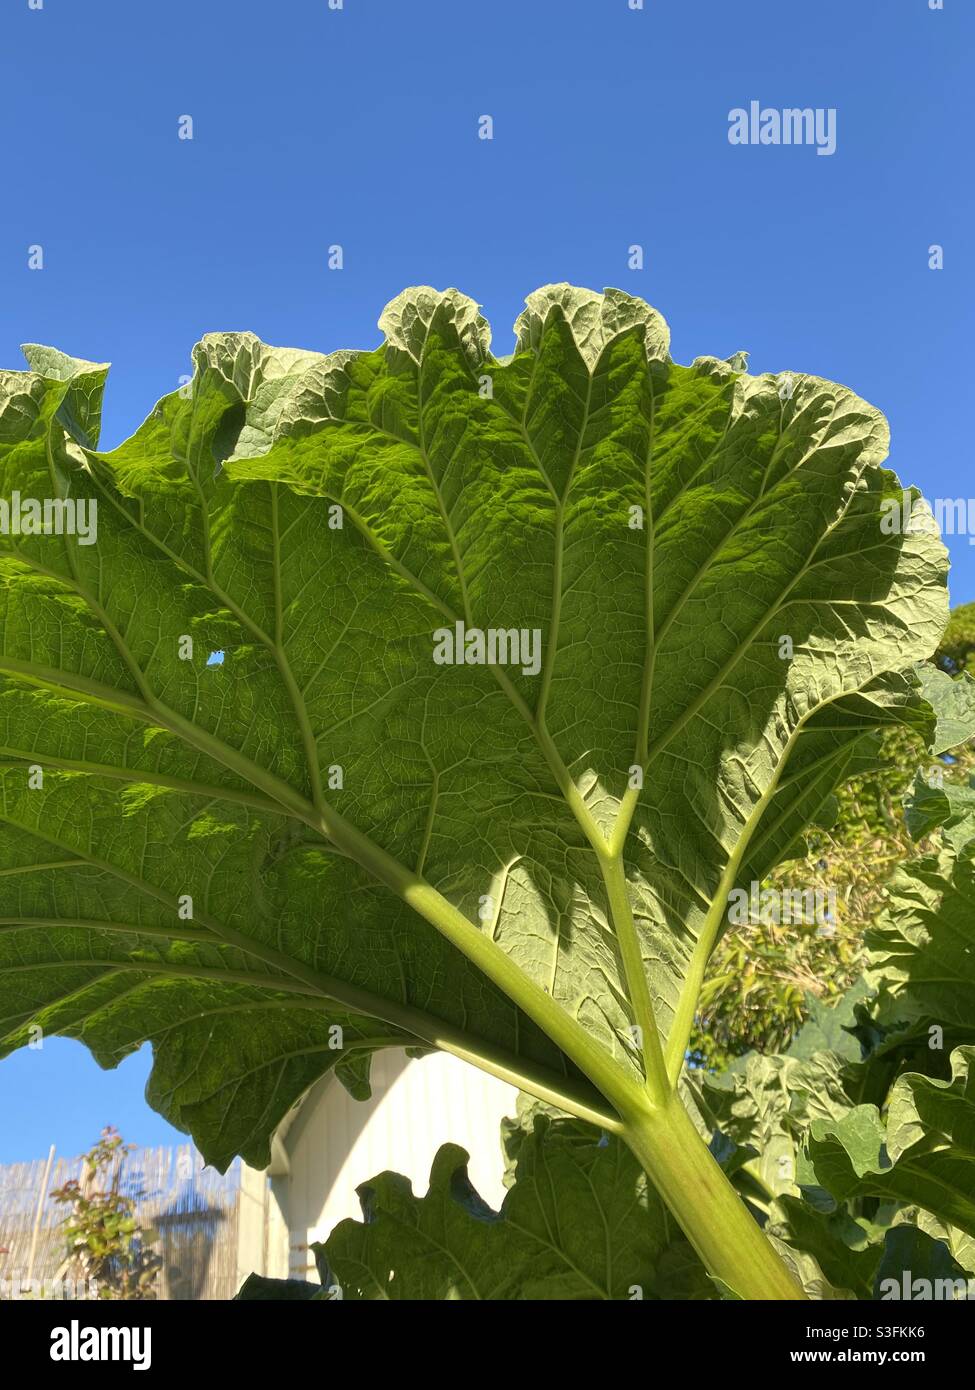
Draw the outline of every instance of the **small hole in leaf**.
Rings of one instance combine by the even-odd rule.
[[[223,664],[225,654],[223,650],[215,650],[208,655],[206,666],[217,666]]]

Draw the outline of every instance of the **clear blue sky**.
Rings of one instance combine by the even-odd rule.
[[[892,466],[931,497],[973,493],[970,436],[973,236],[971,55],[975,48],[975,3],[951,0],[937,13],[923,0],[649,0],[636,12],[623,0],[348,0],[336,11],[324,0],[60,0],[4,0],[0,17],[0,108],[4,132],[0,242],[0,366],[20,367],[19,342],[43,341],[85,358],[113,361],[102,441],[118,443],[188,368],[189,348],[205,330],[251,329],[269,342],[325,350],[376,345],[383,304],[407,284],[456,285],[483,303],[503,354],[525,293],[550,280],[622,287],[651,301],[670,319],[676,359],[749,349],[751,371],[804,370],[843,381],[885,410],[893,428]],[[77,1044],[53,1042],[0,1064],[0,1161],[82,1149],[110,1121],[139,1144],[174,1136],[141,1099],[148,1058],[102,1074]],[[837,152],[825,158],[809,147],[731,146],[728,112],[756,100],[768,107],[836,108]],[[953,600],[975,600],[975,546],[953,539]],[[928,245],[944,245],[945,269],[928,270]],[[44,246],[44,271],[27,270],[28,246]],[[627,269],[627,247],[643,244],[645,269]],[[344,247],[344,270],[326,269],[330,244]],[[494,117],[494,141],[477,139],[478,117]],[[176,139],[180,116],[193,116],[194,140]]]

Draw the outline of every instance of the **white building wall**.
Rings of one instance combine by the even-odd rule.
[[[355,1187],[388,1169],[409,1177],[418,1196],[427,1191],[432,1160],[443,1142],[458,1143],[470,1153],[469,1175],[476,1190],[495,1209],[504,1198],[500,1121],[514,1112],[518,1090],[442,1052],[410,1061],[402,1051],[386,1050],[374,1056],[372,1066],[372,1098],[366,1102],[355,1101],[338,1081],[328,1077],[309,1092],[281,1143],[268,1198],[279,1207],[283,1222],[272,1223],[265,1273],[282,1276],[285,1252],[275,1243],[275,1224],[281,1240],[287,1226],[289,1247],[287,1265],[291,1277],[314,1277],[314,1260],[307,1246],[325,1238],[340,1220],[362,1217]]]

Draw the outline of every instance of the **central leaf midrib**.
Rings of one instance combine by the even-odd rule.
[[[589,424],[594,375],[587,372],[587,388],[576,446],[567,474],[562,494],[556,505],[552,587],[552,610],[550,616],[549,633],[535,715],[538,725],[547,732],[545,713],[554,670],[557,658],[562,599],[562,573],[564,557],[564,516]]]

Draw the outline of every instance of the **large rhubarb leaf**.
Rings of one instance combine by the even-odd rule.
[[[818,1210],[802,1201],[786,1196],[776,1201],[771,1232],[794,1249],[812,1255],[833,1288],[844,1290],[856,1298],[866,1300],[891,1296],[891,1280],[898,1291],[912,1288],[915,1279],[958,1281],[964,1290],[968,1282],[965,1268],[953,1256],[947,1240],[906,1222],[883,1228],[862,1219],[854,1220],[844,1208],[830,1214]]]
[[[957,852],[951,849],[903,865],[891,880],[887,910],[865,936],[869,951],[868,981],[883,992],[882,1020],[920,1024],[933,1029],[929,1045],[940,1049],[945,1040],[971,1042],[975,1028],[975,842]]]
[[[317,1251],[346,1300],[465,1300],[488,1299],[624,1300],[714,1297],[710,1282],[688,1243],[681,1237],[638,1163],[622,1142],[579,1122],[538,1115],[508,1129],[513,1162],[511,1186],[499,1213],[487,1207],[472,1188],[466,1173],[467,1154],[455,1145],[443,1146],[434,1160],[428,1193],[416,1198],[407,1179],[395,1173],[384,1173],[358,1189],[365,1221],[342,1221]]]
[[[944,843],[958,851],[975,838],[975,781],[968,784],[947,783],[940,777],[932,778],[932,769],[926,774],[919,772],[907,808],[907,828],[915,839],[922,839],[940,827]]]
[[[919,1207],[956,1230],[975,1237],[975,1089],[970,1072],[975,1049],[959,1048],[952,1055],[952,1080],[940,1081],[909,1072],[898,1079],[891,1092],[885,1129],[874,1106],[859,1105],[837,1120],[814,1120],[799,1171],[800,1184],[818,1184],[837,1200],[868,1196]]]
[[[193,385],[163,398],[132,439],[110,453],[96,451],[103,368],[31,348],[32,372],[0,376],[1,495],[97,502],[97,541],[9,528],[0,539],[0,1037],[6,1050],[24,1043],[33,1025],[83,1038],[107,1065],[149,1037],[157,1050],[150,1096],[218,1164],[238,1152],[260,1163],[273,1125],[311,1081],[333,1063],[359,1089],[371,1049],[419,1042],[446,1047],[586,1114],[603,1114],[603,1055],[635,1075],[642,1064],[630,1027],[655,1011],[672,1076],[679,1070],[707,957],[724,923],[729,890],[780,859],[886,723],[931,720],[909,668],[934,649],[946,617],[945,552],[920,503],[907,535],[886,534],[884,502],[903,494],[882,466],[888,435],[881,415],[846,389],[810,376],[752,377],[712,357],[674,365],[663,319],[639,299],[554,286],[530,296],[512,359],[496,361],[476,305],[455,291],[408,290],[385,311],[378,350],[327,356],[266,347],[248,334],[211,335],[196,348]],[[505,640],[491,663],[440,664],[459,625]]]
[[[965,671],[953,678],[933,665],[923,664],[918,670],[921,687],[926,698],[936,712],[936,729],[931,748],[933,754],[940,755],[967,743],[975,737],[975,679]]]

